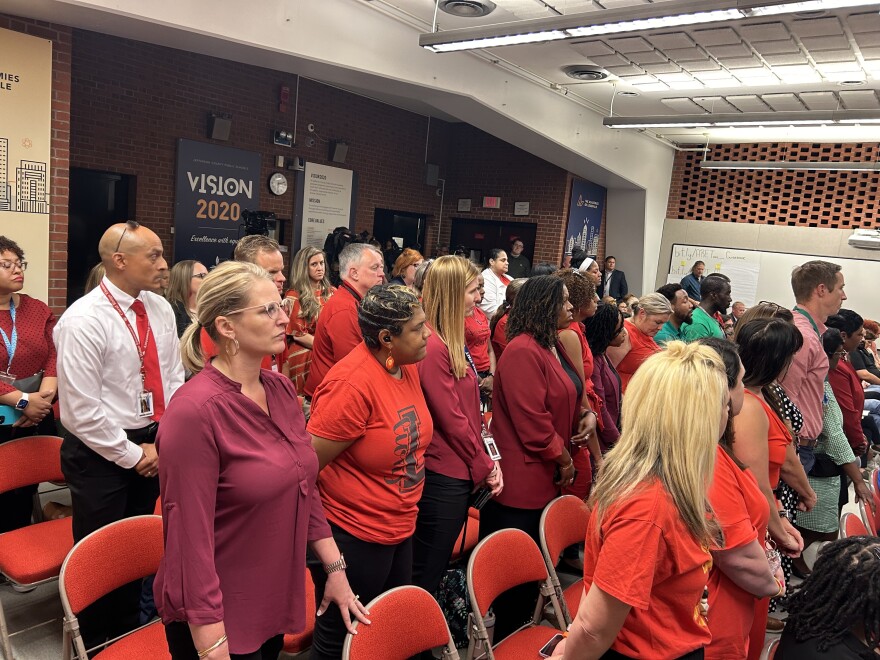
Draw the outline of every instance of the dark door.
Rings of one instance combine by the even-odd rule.
[[[67,303],[69,305],[83,295],[86,281],[91,268],[99,262],[98,245],[100,238],[110,225],[135,218],[135,176],[75,168],[70,168]]]
[[[516,239],[522,240],[524,245],[523,255],[534,265],[534,252],[537,224],[531,223],[452,218],[451,245],[453,251],[463,248],[466,256],[476,262],[487,265],[489,252],[494,248],[500,248],[509,251],[511,243]]]
[[[399,249],[410,247],[424,253],[427,216],[423,214],[404,212],[376,208],[374,214],[373,234],[385,250],[387,240],[393,240],[397,244],[402,238],[402,245],[399,245]]]

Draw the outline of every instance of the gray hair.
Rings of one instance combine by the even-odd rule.
[[[663,295],[659,293],[650,293],[638,299],[633,308],[634,313],[643,310],[648,315],[663,315],[672,314],[673,311],[669,300]]]
[[[381,256],[380,250],[369,244],[365,243],[350,243],[343,248],[338,257],[339,265],[339,273],[341,278],[346,279],[349,268],[359,264],[366,251],[371,251]]]

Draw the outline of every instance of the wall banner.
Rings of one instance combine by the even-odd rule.
[[[580,179],[574,179],[572,183],[567,229],[564,245],[564,251],[570,254],[575,247],[579,247],[587,252],[590,257],[595,258],[598,253],[600,230],[607,190],[603,187],[588,181]]]
[[[353,230],[356,210],[355,193],[358,179],[352,170],[307,162],[304,170],[298,178],[294,235],[294,250],[309,246],[323,249],[326,238],[336,227],[347,227]]]
[[[245,235],[241,227],[243,211],[259,211],[261,157],[259,153],[218,145],[179,138],[178,146],[174,225],[174,262],[194,258],[209,268],[232,257],[232,252],[239,237]]]

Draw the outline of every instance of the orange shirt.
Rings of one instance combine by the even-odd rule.
[[[653,338],[643,333],[632,323],[625,321],[625,326],[628,333],[631,345],[631,349],[618,365],[617,370],[621,380],[621,392],[625,392],[627,385],[635,372],[647,358],[660,350]]]
[[[329,520],[363,541],[388,545],[402,542],[413,534],[425,475],[424,454],[433,434],[433,423],[422,392],[416,365],[401,365],[402,379],[396,379],[385,371],[363,342],[332,367],[316,390],[312,403],[308,432],[327,440],[353,443],[320,472],[318,482],[326,515]]]
[[[681,519],[673,502],[658,479],[640,486],[635,494],[606,513],[600,530],[597,526],[596,509],[591,514],[585,541],[584,566],[585,590],[594,583],[605,592],[632,607],[611,648],[619,653],[634,658],[676,658],[707,645],[711,638],[706,619],[701,612],[700,605],[712,563],[709,551],[693,538]]]
[[[730,456],[719,446],[716,451],[716,466],[709,492],[709,498],[723,533],[725,542],[725,551],[743,547],[756,540],[763,543],[770,513],[768,503],[750,470],[741,470]],[[715,660],[743,660],[747,657],[749,637],[756,611],[756,599],[749,593],[740,588],[717,566],[713,566],[709,578],[709,627],[712,634],[712,641],[705,651],[705,658]]]
[[[757,399],[763,408],[768,418],[769,425],[768,436],[769,464],[769,478],[771,488],[775,490],[778,486],[780,478],[781,468],[785,460],[786,449],[792,441],[792,437],[786,426],[764,400],[745,389],[746,394]]]

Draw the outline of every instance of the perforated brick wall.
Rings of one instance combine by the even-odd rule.
[[[692,220],[849,229],[858,227],[869,228],[877,227],[880,222],[880,173],[815,170],[715,170],[701,169],[698,164],[705,158],[701,152],[680,152],[676,154],[666,217]],[[825,144],[791,143],[737,144],[713,145],[705,156],[706,160],[735,161],[795,161],[876,162],[880,153],[880,145],[875,143]]]

